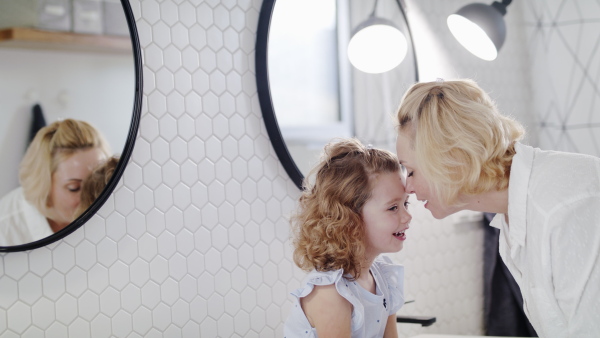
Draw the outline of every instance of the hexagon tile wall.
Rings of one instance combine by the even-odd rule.
[[[299,193],[277,160],[263,124],[257,98],[254,71],[254,45],[261,0],[136,0],[132,2],[143,53],[144,97],[140,130],[131,160],[113,196],[89,222],[63,240],[30,252],[0,254],[0,337],[279,337],[290,302],[288,292],[297,287],[303,275],[293,265],[289,249],[287,218]],[[406,251],[392,258],[407,264],[407,294],[417,300],[401,311],[414,314],[427,314],[439,317],[429,332],[482,333],[481,228],[476,225],[439,224],[417,208]],[[523,78],[513,78],[504,71],[515,65],[513,58],[499,58],[494,65],[479,63],[455,50],[444,27],[433,23],[430,28],[441,38],[457,73],[467,76],[484,72],[488,87],[516,97],[515,107],[523,103]],[[428,13],[427,20],[444,22],[446,15],[462,5],[464,1],[412,1],[414,14]],[[399,326],[401,332],[422,332],[406,323]],[[512,42],[508,41],[504,53],[510,53]]]

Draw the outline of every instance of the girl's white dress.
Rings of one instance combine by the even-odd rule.
[[[335,284],[336,288],[340,295],[349,301],[353,307],[351,323],[352,338],[383,337],[388,317],[395,314],[404,304],[403,288],[404,284],[404,267],[393,263],[387,256],[379,256],[374,262],[370,269],[376,283],[376,295],[361,287],[358,283],[348,280],[343,274],[342,270],[322,272],[312,270],[305,279],[302,287],[291,293],[294,297],[291,311],[285,323],[284,330],[284,337],[288,338],[301,337],[317,337],[316,330],[312,328],[300,305],[300,298],[306,297],[313,289],[315,285],[328,285]]]

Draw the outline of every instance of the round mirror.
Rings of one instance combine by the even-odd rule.
[[[111,194],[123,173],[133,149],[139,125],[142,96],[141,53],[133,14],[128,0],[82,1],[55,1],[48,5],[36,6],[31,1],[9,0],[0,4],[0,88],[3,103],[0,116],[4,122],[0,126],[0,173],[0,252],[29,250],[44,246],[65,237],[81,226],[95,214]],[[67,152],[68,146],[59,146],[58,151],[47,144],[77,144],[72,139],[88,139],[87,129],[102,142]],[[32,200],[32,193],[22,193],[26,186],[33,186],[40,191],[39,204]],[[31,163],[38,161],[48,168],[42,175],[31,169]],[[101,178],[84,198],[84,184],[91,185],[93,176]],[[44,207],[53,210],[52,216],[61,212],[67,216],[59,224]],[[62,141],[55,141],[59,133],[57,125],[62,125]],[[66,193],[62,194],[56,186],[60,186]]]
[[[417,62],[412,37],[406,16],[404,2],[400,0],[289,0],[282,1],[264,0],[260,12],[256,46],[256,71],[258,95],[263,116],[271,142],[283,166],[296,185],[301,188],[303,178],[317,162],[324,145],[336,137],[356,137],[364,143],[390,150],[394,149],[396,135],[393,116],[405,90],[418,80]],[[395,31],[396,40],[369,41],[381,51],[369,54],[375,47],[356,47],[353,37],[363,34],[366,28],[380,27]],[[387,68],[381,68],[381,55],[398,41],[403,48]],[[359,58],[366,67],[349,62]],[[361,54],[350,58],[348,52]],[[384,34],[377,34],[377,38],[383,39]],[[348,49],[351,39],[353,48]]]

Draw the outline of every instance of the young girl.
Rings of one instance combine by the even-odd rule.
[[[302,269],[310,272],[305,280],[303,287],[294,291],[295,301],[284,328],[284,337],[397,337],[396,322],[396,313],[404,303],[403,290],[403,267],[392,263],[390,259],[379,254],[400,251],[406,238],[405,233],[412,217],[407,211],[408,199],[403,183],[404,177],[397,158],[388,151],[366,147],[354,139],[346,139],[326,145],[322,160],[305,180],[298,213],[291,219],[294,236],[294,261]]]

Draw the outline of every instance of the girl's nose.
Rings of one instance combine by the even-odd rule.
[[[401,220],[402,224],[409,224],[412,219],[412,215],[407,211],[405,209],[401,216]]]

